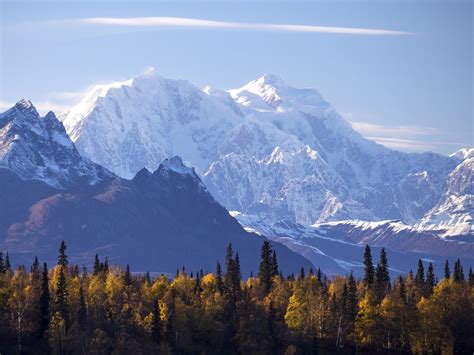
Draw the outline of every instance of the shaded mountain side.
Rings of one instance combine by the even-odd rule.
[[[9,251],[14,262],[30,264],[36,254],[41,259],[55,263],[58,245],[62,239],[66,240],[71,261],[75,263],[90,265],[96,253],[109,257],[110,262],[124,265],[128,263],[134,266],[135,271],[144,271],[174,273],[177,267],[185,266],[189,270],[204,269],[210,271],[215,269],[217,259],[224,263],[223,258],[227,244],[231,242],[235,251],[239,253],[242,271],[245,275],[257,271],[260,258],[260,247],[264,238],[246,232],[210,194],[192,169],[185,167],[178,157],[165,161],[153,174],[143,169],[131,180],[116,178],[95,186],[85,185],[74,190],[55,190],[38,181],[23,181],[12,174],[0,174],[1,186],[10,186],[1,191],[0,211],[6,211],[20,190],[23,197],[15,206],[7,220],[2,218],[1,233],[2,249]],[[298,271],[301,266],[310,267],[312,263],[278,243],[273,243],[279,257],[280,268],[286,273]],[[28,197],[22,191],[29,191]]]

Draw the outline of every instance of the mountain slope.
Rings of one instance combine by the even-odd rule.
[[[0,115],[0,168],[8,168],[23,179],[31,179],[43,181],[54,187],[70,187],[78,183],[95,184],[101,180],[111,176],[109,172],[86,159],[81,157],[66,133],[65,129],[52,112],[41,118],[30,101],[21,100],[13,107]]]
[[[195,167],[213,196],[228,209],[257,215],[262,219],[276,221],[283,219],[309,225],[328,221],[352,219],[376,220],[401,219],[407,222],[415,222],[439,202],[446,190],[448,175],[459,162],[459,157],[447,157],[432,153],[409,154],[391,150],[366,139],[356,132],[315,89],[299,89],[292,87],[274,75],[266,75],[238,89],[224,91],[206,87],[203,92],[188,82],[164,79],[152,71],[128,81],[98,88],[89,94],[84,101],[61,116],[66,129],[82,154],[124,177],[131,177],[143,166],[154,170],[162,159],[178,153]]]
[[[10,129],[0,137],[0,147],[7,147],[5,162],[19,161],[22,157],[30,166],[35,167],[30,155],[24,153],[37,152],[45,161],[41,171],[48,171],[47,177],[38,174],[25,177],[25,170],[13,164],[4,166],[0,171],[0,250],[9,251],[15,263],[29,263],[36,256],[51,263],[55,262],[58,246],[61,240],[67,240],[69,257],[75,263],[90,265],[95,254],[107,255],[112,263],[134,265],[135,271],[145,271],[174,273],[177,267],[184,265],[191,270],[202,268],[212,272],[219,258],[223,264],[223,256],[228,243],[232,243],[234,250],[238,251],[244,275],[258,270],[260,247],[265,238],[247,233],[210,194],[194,170],[184,165],[179,157],[168,158],[152,173],[142,168],[131,181],[117,177],[101,167],[81,159],[65,132],[64,149],[56,151],[57,138],[62,126],[53,115],[46,116],[57,129],[42,131],[43,123],[30,103],[20,102],[17,107],[0,116],[4,120],[9,119]],[[284,272],[297,272],[301,266],[310,267],[312,263],[278,243],[272,243],[279,257],[279,263]],[[82,168],[81,163],[103,174],[103,178],[92,183],[83,175],[75,175],[78,168]],[[24,123],[17,134],[37,138],[32,140],[23,139],[12,145],[10,136],[15,132],[12,127]],[[23,110],[26,106],[32,116],[18,114],[15,110]],[[53,167],[62,163],[60,171]],[[37,136],[28,136],[33,129]]]
[[[448,187],[440,203],[427,213],[420,221],[417,225],[417,229],[434,231],[438,233],[443,237],[455,237],[470,238],[474,241],[474,148],[469,151],[465,150],[458,152],[457,156],[461,156],[464,160],[449,174]]]

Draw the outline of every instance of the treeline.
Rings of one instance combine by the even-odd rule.
[[[153,278],[148,274],[132,274],[128,265],[125,269],[114,266],[96,256],[92,271],[68,263],[66,244],[61,243],[57,265],[51,268],[35,259],[29,270],[21,265],[13,271],[7,254],[5,260],[0,253],[0,353],[109,354],[225,353],[258,354],[303,354],[336,352],[345,353],[365,353],[468,354],[474,351],[474,279],[471,267],[466,278],[462,265],[457,260],[452,273],[446,261],[443,279],[437,280],[431,263],[425,272],[423,262],[419,261],[416,272],[390,280],[386,250],[381,250],[378,263],[374,265],[369,246],[364,250],[364,278],[357,281],[352,274],[328,279],[319,271],[301,269],[300,274],[283,277],[279,269],[277,257],[269,242],[263,242],[259,274],[242,280],[239,258],[230,245],[225,253],[225,273],[217,261],[215,273],[188,272],[183,268],[171,279],[163,275]]]

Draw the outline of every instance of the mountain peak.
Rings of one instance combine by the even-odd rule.
[[[40,116],[39,115],[35,107],[30,100],[28,100],[24,98],[22,98],[15,104],[14,108],[19,111],[25,113],[32,113],[38,116]]]
[[[161,166],[164,169],[175,172],[180,174],[187,175],[185,174],[195,175],[194,169],[191,167],[187,167],[183,162],[181,157],[179,156],[174,156],[170,158],[165,160],[164,160]]]
[[[255,81],[259,84],[269,85],[273,86],[277,85],[279,86],[286,85],[286,82],[280,77],[274,74],[270,74],[265,74]]]

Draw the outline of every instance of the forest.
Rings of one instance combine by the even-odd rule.
[[[132,272],[130,267],[111,266],[106,258],[95,257],[92,270],[68,262],[65,241],[60,246],[57,265],[47,265],[36,258],[30,267],[18,266],[13,270],[9,254],[0,255],[0,354],[7,354],[296,354],[355,353],[472,354],[474,347],[474,277],[471,267],[466,274],[459,260],[451,267],[446,261],[443,279],[437,279],[432,264],[426,265],[420,260],[414,271],[391,280],[387,252],[382,248],[376,264],[367,245],[361,258],[364,266],[364,278],[356,279],[353,274],[328,278],[318,270],[302,270],[296,275],[284,275],[278,266],[278,257],[267,240],[262,244],[259,273],[242,279],[239,257],[228,245],[222,267],[218,261],[214,271],[178,269],[175,276]]]

